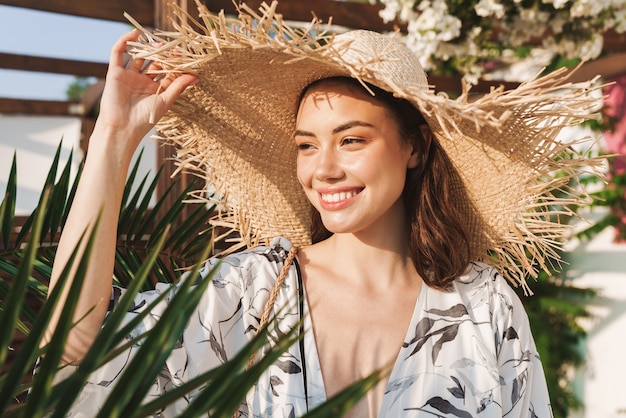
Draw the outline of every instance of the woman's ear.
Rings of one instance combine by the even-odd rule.
[[[407,168],[410,169],[416,168],[420,162],[424,162],[429,152],[430,145],[432,141],[432,132],[430,128],[427,124],[424,124],[419,126],[421,136],[416,140],[421,142],[421,145],[413,144],[411,154],[408,161]]]

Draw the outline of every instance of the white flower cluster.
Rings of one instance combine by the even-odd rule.
[[[485,71],[485,67],[494,62],[520,62],[524,57],[561,55],[566,58],[595,58],[601,53],[603,45],[603,33],[611,28],[620,33],[626,32],[626,0],[534,0],[531,7],[523,7],[529,3],[518,0],[369,0],[385,5],[379,14],[386,23],[395,19],[407,25],[406,43],[419,57],[426,70],[440,69],[444,66],[465,75],[471,81],[476,81]],[[521,47],[532,45],[533,51]]]

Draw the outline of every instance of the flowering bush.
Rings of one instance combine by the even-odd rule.
[[[395,19],[407,25],[408,34],[403,35],[408,46],[418,54],[426,70],[464,74],[471,81],[476,81],[491,64],[517,62],[540,55],[549,59],[558,55],[569,59],[586,57],[592,59],[598,57],[602,50],[604,32],[612,28],[619,33],[626,32],[626,1],[622,0],[371,0],[385,5],[379,14],[386,23]]]

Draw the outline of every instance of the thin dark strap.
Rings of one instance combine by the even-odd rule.
[[[304,313],[304,304],[305,300],[303,282],[300,268],[297,258],[293,261],[297,271],[299,306],[299,314],[300,326],[299,333],[300,337],[299,342],[299,347],[300,351],[304,390],[306,407],[308,413],[309,409],[308,382],[305,349],[304,332],[304,323],[303,319]]]

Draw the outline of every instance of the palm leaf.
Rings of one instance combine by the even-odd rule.
[[[216,397],[209,400],[208,396],[217,392],[223,393],[224,387],[228,393],[236,398],[236,402],[231,402],[224,407],[230,415],[244,398],[250,386],[248,381],[244,385],[240,384],[241,379],[236,379],[235,383],[225,381],[223,377],[236,376],[241,376],[243,368],[247,363],[249,358],[267,343],[267,327],[259,330],[249,343],[227,363],[208,371],[171,390],[154,400],[146,404],[135,413],[135,417],[143,417],[155,413],[199,387],[207,385],[202,391],[196,395],[196,399],[202,399],[202,405],[197,402],[187,408],[184,413],[184,417],[192,417],[198,414],[202,415],[220,405],[222,397]],[[285,335],[280,345],[274,345],[261,361],[278,358],[286,348],[298,340],[294,330]],[[213,410],[211,416],[221,416]]]
[[[42,358],[37,371],[34,377],[28,401],[25,406],[24,415],[28,417],[38,417],[49,411],[49,407],[53,388],[53,382],[61,360],[69,333],[74,324],[75,309],[81,292],[83,282],[89,263],[89,259],[93,249],[98,225],[97,221],[86,244],[81,258],[73,275],[73,281],[68,290],[64,305],[50,341],[45,348],[45,354]],[[65,270],[66,274],[70,274],[70,270],[66,265]]]
[[[16,154],[14,153],[10,171],[4,197],[0,205],[0,232],[3,236],[1,241],[4,249],[8,249],[14,221],[16,202],[16,189],[17,185],[16,174],[17,169],[16,158]]]
[[[60,158],[61,146],[61,141],[57,148],[50,168],[44,183],[37,207],[31,216],[27,218],[15,241],[14,247],[18,249],[20,245],[30,232],[33,225],[34,217],[37,210],[41,210],[45,212],[49,211],[51,207],[48,207],[48,198],[44,198],[44,194],[49,190],[54,189],[55,180],[57,176],[59,162]],[[45,219],[48,219],[54,215],[50,213],[45,213],[44,217],[44,225],[49,224]],[[43,226],[40,233],[41,237],[45,237],[48,231]]]
[[[248,392],[261,376],[280,356],[285,351],[303,336],[298,333],[300,326],[294,326],[278,340],[266,354],[247,370],[243,371],[251,355],[255,352],[248,349],[242,351],[230,360],[227,367],[222,367],[215,376],[211,386],[207,386],[197,395],[184,412],[185,416],[198,417],[211,410],[211,416],[220,417],[229,417],[240,405]],[[259,330],[258,334],[252,341],[253,345],[268,341],[271,337],[267,327]]]
[[[126,368],[120,378],[124,385],[116,384],[100,411],[99,417],[130,416],[141,404],[153,382],[161,371],[166,360],[177,343],[188,320],[201,298],[212,277],[197,281],[198,274],[200,265],[197,265],[188,278],[177,288],[164,313],[146,338],[136,354]],[[133,391],[127,391],[127,385],[133,387]]]
[[[0,328],[0,347],[9,347],[13,336],[13,332],[21,310],[21,306],[26,293],[28,280],[35,256],[38,245],[41,228],[45,213],[42,205],[34,214],[33,221],[35,225],[34,231],[26,249],[26,254],[20,265],[7,298],[2,307],[0,314],[0,324],[4,324]],[[3,368],[8,352],[3,349],[0,353],[0,369]],[[45,203],[48,193],[43,193],[43,202]]]
[[[67,202],[68,193],[70,186],[73,151],[70,151],[67,164],[64,167],[57,181],[49,186],[51,191],[50,198],[47,203],[46,213],[43,230],[47,234],[49,234],[49,243],[54,243],[57,235],[60,229]],[[46,235],[42,235],[42,244]]]
[[[52,313],[58,304],[65,286],[70,276],[70,272],[78,253],[78,245],[70,256],[68,262],[60,276],[57,287],[51,292],[50,296],[35,319],[26,339],[23,343],[7,374],[3,378],[0,394],[0,411],[5,410],[8,406],[12,397],[18,395],[26,389],[18,384],[24,380],[32,365],[41,354],[40,345],[45,331],[52,316]],[[66,304],[66,309],[70,308],[70,304]],[[20,276],[15,278],[19,280]]]
[[[101,331],[96,338],[91,348],[84,357],[76,371],[69,378],[64,381],[59,390],[59,400],[55,407],[54,417],[59,416],[64,416],[74,402],[91,373],[113,358],[110,354],[115,347],[123,342],[129,332],[150,312],[152,307],[162,300],[167,294],[165,293],[143,312],[130,324],[118,331],[123,321],[124,315],[132,304],[134,296],[137,294],[151,269],[151,265],[157,256],[165,237],[165,233],[161,240],[149,256],[144,265],[119,302],[117,307],[108,316]]]

